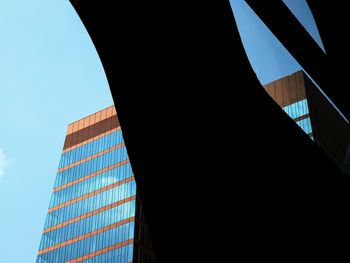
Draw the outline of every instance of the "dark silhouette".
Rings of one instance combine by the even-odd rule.
[[[106,72],[116,106],[144,209],[158,257],[160,262],[230,262],[243,256],[246,260],[278,257],[280,253],[298,258],[302,255],[320,256],[335,238],[333,234],[346,219],[344,205],[348,204],[349,180],[308,137],[294,123],[269,96],[260,85],[246,57],[228,1],[152,1],[103,1],[71,0],[94,42]],[[300,41],[309,41],[304,34]]]

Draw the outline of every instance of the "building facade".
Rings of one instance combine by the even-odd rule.
[[[315,142],[345,173],[350,174],[350,135],[349,122],[316,85],[311,80],[302,70],[263,86],[268,93],[278,104]]]
[[[58,169],[36,262],[58,262],[112,262],[117,263],[140,262],[155,262],[155,257],[152,250],[149,236],[142,211],[142,206],[136,192],[136,185],[121,131],[115,107],[111,106],[103,110],[70,124],[68,127],[62,154]]]

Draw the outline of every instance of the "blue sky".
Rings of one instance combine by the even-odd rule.
[[[246,3],[244,0],[231,0],[230,2],[234,12],[235,19],[238,25],[240,34],[249,60],[261,83],[265,84],[295,72],[303,68],[299,65],[296,61],[259,18],[255,14]],[[305,0],[283,0],[283,1],[319,45],[323,48],[323,45],[312,14]]]
[[[315,42],[319,45],[321,49],[325,52],[325,49],[315,22],[314,18],[310,9],[306,1],[307,0],[282,0],[285,4],[292,12],[299,21],[313,38]]]
[[[97,53],[85,29],[68,0],[0,0],[0,262],[13,263],[35,262],[35,258],[38,248],[48,207],[49,201],[64,140],[67,124],[113,104],[105,75]]]
[[[38,248],[65,135],[67,124],[113,104],[105,74],[95,49],[85,29],[68,0],[2,0],[0,4],[0,262],[15,263],[34,262]],[[230,4],[240,12],[235,12],[236,19],[240,21],[240,31],[250,59],[262,82],[268,82],[293,72],[300,68],[288,53],[247,7],[243,0],[232,0]],[[304,0],[286,0],[309,30],[314,31],[310,15],[302,10]],[[257,40],[261,44],[258,49],[255,44]]]

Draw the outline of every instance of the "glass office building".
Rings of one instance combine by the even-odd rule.
[[[136,185],[117,116],[115,106],[103,110],[84,118],[69,125],[57,174],[37,258],[37,263],[47,262],[51,263],[56,262],[112,262],[117,263],[144,262],[143,258],[148,258],[149,262],[155,262],[148,235],[141,211],[141,205],[136,194]]]
[[[349,149],[350,135],[349,122],[304,72],[301,70],[292,74],[272,82],[264,86],[265,89],[268,93],[283,110],[301,127],[304,132],[310,136],[315,142],[346,174],[350,174],[350,147]]]
[[[269,94],[282,108],[298,125],[301,129],[313,139],[312,127],[308,103],[304,81],[305,77],[303,71],[299,71],[291,75],[275,81],[268,84],[264,86],[265,89]]]
[[[294,120],[295,120],[299,127],[301,127],[306,134],[310,135],[311,138],[313,138],[312,136],[311,119],[310,121],[309,111],[307,103],[307,99],[303,99],[298,101],[283,108],[284,111]]]

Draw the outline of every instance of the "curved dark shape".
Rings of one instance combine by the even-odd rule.
[[[305,252],[315,254],[309,243],[323,247],[328,244],[331,236],[325,225],[339,226],[333,218],[341,216],[342,210],[336,210],[348,200],[349,178],[342,176],[338,169],[282,111],[264,91],[253,72],[243,49],[228,1],[201,1],[200,5],[184,1],[103,1],[71,0],[94,42],[104,66],[113,95],[132,165],[157,254],[160,262],[223,262],[236,257],[255,258],[276,255],[276,251],[298,256]],[[294,244],[294,238],[298,239],[298,249]]]
[[[338,107],[348,119],[350,115],[350,109],[348,101],[350,100],[349,92],[343,88],[348,85],[348,78],[344,68],[348,71],[348,67],[344,67],[344,61],[348,61],[343,56],[349,56],[348,46],[342,47],[342,43],[346,42],[345,37],[347,30],[345,25],[349,22],[345,20],[347,15],[343,13],[346,8],[343,4],[332,4],[328,1],[319,2],[311,0],[307,1],[314,14],[316,22],[319,26],[321,36],[325,43],[326,55],[303,27],[288,8],[282,1],[278,0],[258,1],[260,0],[245,0],[250,6],[275,35],[313,79]],[[335,43],[333,37],[337,37],[337,41]],[[324,16],[320,22],[320,15]],[[332,43],[330,47],[329,41]],[[328,53],[328,46],[330,49]]]
[[[350,89],[348,88],[349,84],[349,69],[348,62],[350,58],[350,51],[347,38],[348,34],[349,14],[345,2],[338,1],[334,3],[327,1],[307,0],[308,3],[314,15],[321,36],[328,55],[331,66],[330,70],[329,77],[332,78],[335,85],[329,93],[329,96],[333,96],[343,111],[346,116],[350,116]]]

